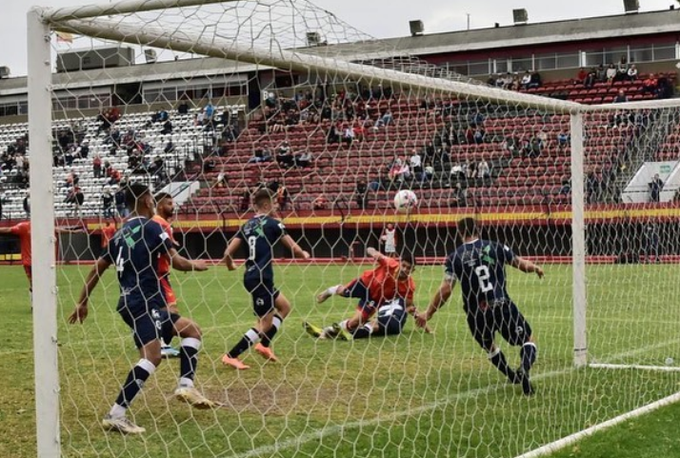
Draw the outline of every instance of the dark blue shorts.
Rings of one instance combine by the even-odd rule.
[[[158,339],[168,343],[172,340],[173,334],[173,324],[181,317],[176,314],[168,314],[167,310],[160,310],[156,308],[145,309],[137,308],[124,307],[119,309],[119,313],[124,321],[133,330],[133,338],[137,347],[140,348],[154,340]]]
[[[521,345],[528,341],[532,334],[532,329],[521,313],[513,302],[505,302],[483,310],[467,311],[467,319],[468,325],[473,336],[482,348],[488,351],[494,342],[496,332],[499,332],[508,343],[514,346]]]
[[[359,303],[357,306],[357,310],[361,312],[363,321],[367,321],[375,314],[376,308],[376,304],[370,297],[370,293],[366,285],[359,279],[356,279],[345,286],[343,297],[350,298],[355,298],[359,299]]]
[[[276,309],[274,304],[280,293],[274,286],[272,281],[271,281],[258,277],[254,278],[246,278],[244,281],[244,285],[247,291],[251,294],[253,305],[254,314],[259,317],[263,317]]]

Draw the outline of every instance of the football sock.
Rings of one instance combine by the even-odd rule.
[[[340,286],[341,285],[334,285],[336,286],[329,287],[326,291],[327,294],[331,295],[335,295]]]
[[[514,382],[515,375],[513,370],[509,368],[506,358],[504,354],[499,347],[494,351],[489,353],[488,357],[490,362],[502,373],[512,381]]]
[[[193,386],[193,381],[197,366],[198,360],[197,356],[201,346],[201,340],[194,338],[183,338],[180,343],[180,386]]]
[[[275,314],[272,320],[272,326],[264,335],[261,342],[263,346],[268,347],[271,345],[272,340],[282,325],[283,319],[279,314]]]
[[[118,406],[122,406],[123,408],[127,408],[135,397],[143,387],[144,383],[154,372],[156,368],[151,361],[142,358],[133,368],[129,373],[121,391],[118,396],[115,402]]]
[[[532,342],[525,342],[520,351],[521,363],[521,367],[525,373],[529,372],[536,359],[537,355],[537,349],[536,345]]]
[[[261,337],[257,330],[251,327],[244,335],[241,339],[227,354],[228,357],[233,358],[237,358],[241,354],[257,343]]]
[[[349,320],[344,320],[339,323],[339,326],[344,330],[351,333],[353,331],[349,329],[348,330],[348,326]]]
[[[358,328],[353,334],[353,338],[356,339],[368,338],[372,333],[373,332],[373,328],[371,324],[367,322],[367,324],[363,326]]]

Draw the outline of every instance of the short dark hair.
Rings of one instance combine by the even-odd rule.
[[[137,182],[132,183],[128,183],[125,188],[125,200],[127,208],[131,210],[135,209],[138,201],[145,195],[150,193],[150,190],[148,186]]]
[[[460,220],[457,224],[457,228],[458,232],[461,237],[470,237],[478,234],[477,223],[475,219],[471,217],[467,217]]]
[[[255,192],[253,198],[253,202],[255,206],[259,207],[267,201],[272,202],[273,200],[273,195],[270,190],[266,188],[262,188]]]
[[[166,192],[158,192],[154,197],[155,201],[158,202],[159,202],[164,199],[168,198],[172,199],[173,197],[170,193]]]
[[[414,256],[412,252],[408,251],[403,251],[400,257],[401,261],[403,261],[408,262],[411,266],[413,268],[417,265],[417,261],[415,256]]]

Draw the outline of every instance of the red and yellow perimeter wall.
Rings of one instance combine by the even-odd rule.
[[[382,210],[373,212],[369,210],[361,212],[354,210],[350,212],[330,211],[295,213],[285,213],[280,216],[289,229],[303,228],[308,229],[322,228],[329,229],[342,226],[351,226],[357,228],[381,227],[388,223],[397,223],[421,226],[453,226],[463,217],[474,217],[484,225],[571,225],[572,215],[570,206],[533,206],[531,207],[512,207],[473,209],[421,209],[417,213],[406,215]],[[643,223],[680,221],[680,206],[675,203],[664,204],[642,204],[589,206],[585,212],[586,224],[603,224],[622,221]],[[180,215],[172,226],[178,231],[201,231],[218,229],[233,230],[241,226],[249,215],[240,218],[233,214],[226,214],[221,217],[217,215]],[[92,222],[87,226],[92,230],[99,229],[99,223]]]

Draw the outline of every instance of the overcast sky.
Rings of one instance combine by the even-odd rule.
[[[512,8],[527,8],[530,22],[538,22],[616,14],[623,13],[623,0],[476,0],[472,1],[446,0],[312,0],[319,6],[331,12],[360,30],[378,38],[409,35],[408,20],[419,19],[425,23],[425,33],[439,32],[466,29],[469,14],[471,28],[483,28],[492,26],[496,21],[505,26],[512,24]],[[25,75],[26,71],[26,15],[32,0],[0,0],[0,66],[9,66],[13,76]],[[37,0],[40,6],[56,7],[109,2],[98,0]],[[677,4],[676,0],[639,0],[641,11],[666,10],[672,4]]]

